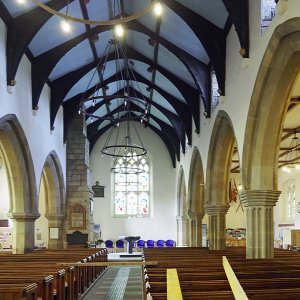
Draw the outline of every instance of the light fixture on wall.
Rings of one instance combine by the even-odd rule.
[[[282,170],[289,173],[293,168],[300,170],[300,140],[298,136],[296,130],[294,133],[294,136],[291,141],[287,152],[285,156],[284,162],[283,165]]]

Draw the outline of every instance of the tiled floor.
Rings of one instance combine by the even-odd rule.
[[[141,277],[142,272],[141,267],[131,267],[128,266],[124,267],[109,267],[106,271],[90,290],[83,300],[142,300],[143,298],[142,275]]]
[[[102,275],[94,285],[82,299],[83,300],[143,300],[142,272],[142,268],[139,266],[129,266],[119,267],[108,267],[104,274]],[[109,255],[109,260],[114,261],[123,260],[123,258],[119,255],[120,253],[116,254]],[[125,260],[142,260],[139,258],[134,257],[130,258],[126,257]],[[121,253],[121,256],[123,255],[126,253]]]

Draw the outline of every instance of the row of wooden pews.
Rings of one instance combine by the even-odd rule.
[[[245,259],[245,247],[230,247],[223,251],[211,251],[206,248],[182,248],[160,249],[144,249],[144,258],[145,262],[152,260],[158,261],[158,265],[148,266],[145,270],[146,289],[148,293],[147,298],[156,300],[167,299],[166,269],[176,267],[182,293],[183,299],[235,299],[222,264],[222,257],[226,256],[241,285],[249,299],[300,299],[300,252],[284,250],[275,250],[275,259],[261,259],[253,260]]]
[[[24,300],[36,300],[40,299],[47,300],[78,300],[91,285],[101,274],[107,268],[102,266],[82,267],[75,266],[76,263],[95,262],[107,262],[107,253],[106,249],[93,249],[71,248],[73,249],[55,250],[49,250],[37,251],[25,254],[12,254],[9,252],[0,252],[0,300],[6,300],[10,299],[17,300],[21,299]]]

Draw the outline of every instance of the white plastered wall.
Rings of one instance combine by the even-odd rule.
[[[116,218],[112,217],[112,208],[113,192],[110,171],[111,163],[111,159],[106,156],[101,157],[101,151],[108,132],[98,140],[93,149],[90,156],[90,166],[93,176],[93,185],[97,181],[105,187],[105,194],[104,198],[94,198],[94,222],[101,225],[102,240],[110,239],[115,240],[121,235],[127,235],[140,236],[143,240],[152,239],[156,240],[159,239],[176,239],[176,223],[175,178],[176,172],[172,165],[171,159],[167,150],[162,140],[149,128],[145,128],[137,123],[136,125],[144,145],[151,157],[152,169],[151,193],[152,207],[152,213],[150,218]]]
[[[22,127],[28,142],[29,147],[33,162],[36,180],[36,186],[37,194],[39,193],[40,181],[43,167],[46,159],[49,153],[54,150],[59,157],[62,168],[64,179],[65,181],[66,165],[66,146],[63,142],[63,111],[61,107],[59,110],[54,124],[55,128],[51,133],[50,128],[50,89],[46,84],[40,96],[39,104],[39,108],[35,116],[32,111],[31,84],[31,64],[27,57],[23,54],[16,76],[16,85],[12,94],[7,93],[6,78],[6,25],[0,20],[0,104],[0,117],[10,114],[15,114]],[[0,201],[0,210],[2,209]]]
[[[177,163],[176,172],[176,176],[178,179],[179,166],[182,165],[185,174],[189,174],[189,169],[193,147],[198,146],[202,160],[205,178],[210,139],[216,116],[219,110],[224,110],[229,116],[233,125],[233,130],[235,135],[241,164],[242,166],[242,156],[244,144],[244,137],[249,106],[257,74],[264,54],[269,41],[275,28],[282,23],[289,19],[300,15],[300,0],[293,0],[283,1],[287,6],[287,10],[281,15],[277,14],[273,20],[265,33],[261,37],[260,30],[260,18],[261,0],[249,1],[250,49],[250,59],[244,59],[239,55],[240,45],[234,26],[231,28],[227,38],[226,59],[226,71],[225,96],[221,98],[220,103],[213,113],[210,119],[204,119],[203,114],[200,113],[201,120],[200,135],[194,134],[194,125],[193,128],[193,146],[189,148],[186,154],[181,155],[181,161]],[[245,214],[238,216],[232,212],[227,215],[226,226],[234,228],[238,218],[240,218],[241,227],[246,223]],[[188,178],[185,178],[186,182],[186,186],[188,189]],[[203,220],[203,224],[207,222],[206,215]]]

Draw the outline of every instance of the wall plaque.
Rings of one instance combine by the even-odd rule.
[[[92,186],[92,189],[94,193],[94,197],[104,197],[104,189],[105,187],[100,185],[98,180],[97,182],[96,180],[96,184]]]
[[[83,206],[79,204],[74,204],[70,209],[70,214],[69,227],[72,229],[86,229],[86,210]]]

